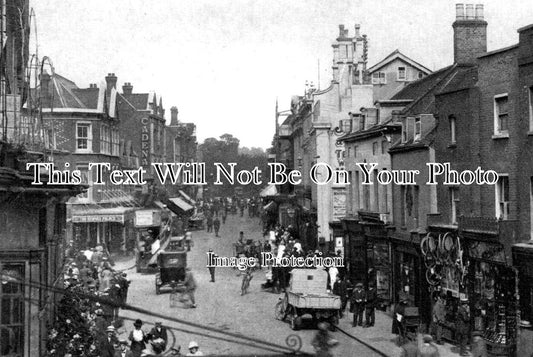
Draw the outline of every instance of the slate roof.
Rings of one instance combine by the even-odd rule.
[[[424,132],[420,139],[416,141],[412,138],[406,142],[402,143],[401,138],[393,144],[389,150],[390,153],[420,149],[429,147],[433,142],[436,136],[436,132],[437,124],[435,123],[424,135]]]
[[[441,94],[454,92],[474,87],[477,83],[478,77],[478,72],[476,66],[467,66],[463,67],[458,67],[456,72],[447,84],[443,87],[440,90],[437,94]]]
[[[122,94],[123,97],[138,110],[149,110],[149,104],[150,94],[148,93],[135,93],[131,94]]]
[[[457,65],[453,65],[441,69],[432,73],[425,77],[416,81],[410,83],[391,98],[393,100],[411,100],[413,101],[402,110],[403,114],[412,113],[410,114],[434,113],[435,109],[434,104],[435,95],[442,87],[447,85],[449,80],[452,79],[457,70]]]

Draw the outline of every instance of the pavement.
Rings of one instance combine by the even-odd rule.
[[[162,315],[205,326],[214,330],[209,330],[193,327],[167,319],[130,311],[121,311],[121,315],[124,319],[124,325],[118,329],[119,338],[127,339],[134,320],[140,318],[144,323],[143,328],[147,333],[156,321],[161,321],[172,330],[169,345],[174,347],[181,346],[183,353],[191,340],[196,341],[205,355],[240,355],[244,353],[259,355],[272,354],[253,343],[249,345],[232,342],[233,338],[222,335],[216,331],[224,331],[265,341],[278,345],[287,346],[289,337],[301,343],[301,352],[314,353],[311,342],[317,331],[314,326],[309,326],[297,331],[291,330],[290,324],[274,319],[274,307],[282,295],[261,290],[261,284],[265,282],[265,270],[255,272],[250,285],[249,293],[243,296],[240,295],[241,278],[237,270],[230,268],[216,268],[216,283],[211,283],[206,263],[207,259],[206,253],[211,247],[217,255],[230,257],[234,255],[233,243],[237,240],[240,231],[243,231],[246,239],[263,240],[259,218],[249,218],[245,216],[229,215],[226,224],[222,225],[219,237],[204,231],[193,231],[194,246],[188,254],[188,266],[191,266],[198,284],[196,295],[197,309],[192,309],[185,305],[175,305],[171,303],[169,293],[155,294],[155,274],[139,274],[135,272],[133,257],[115,259],[115,270],[127,269],[128,277],[132,282],[128,294],[128,304]],[[401,349],[395,345],[395,335],[391,334],[392,319],[385,313],[377,311],[375,326],[370,328],[351,327],[352,313],[340,320],[339,327],[356,338],[354,339],[336,331],[331,336],[340,342],[332,351],[333,355],[340,357],[348,356],[369,357],[386,356],[395,357],[400,356]],[[452,352],[451,345],[438,346],[441,356],[459,356]]]
[[[349,314],[341,319],[338,326],[345,331],[351,334],[365,344],[371,345],[374,348],[383,356],[396,357],[401,355],[401,348],[396,345],[397,335],[391,333],[392,327],[392,318],[387,313],[380,311],[376,311],[375,320],[375,325],[369,328],[357,327],[352,327],[353,314]],[[458,349],[456,346],[445,343],[442,345],[435,344],[439,351],[440,357],[455,357],[459,356]],[[421,333],[418,337],[418,344],[421,345],[422,341]]]

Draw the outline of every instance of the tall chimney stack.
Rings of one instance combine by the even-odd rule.
[[[461,64],[472,64],[476,63],[477,57],[487,51],[487,23],[484,19],[483,10],[483,5],[479,4],[475,5],[471,4],[456,4],[456,20],[452,26],[454,30],[454,63]]]
[[[126,82],[122,87],[124,96],[125,95],[131,95],[132,93],[133,87],[130,82]]]
[[[117,78],[114,73],[109,73],[105,78],[107,86],[107,91],[108,95],[110,93],[112,88],[116,88]]]
[[[355,31],[354,36],[356,39],[360,37],[360,24],[355,24]]]
[[[178,125],[178,108],[175,106],[174,106],[170,108],[171,114],[171,121],[170,125],[175,126],[173,125]]]
[[[339,27],[339,38],[344,38],[345,32],[345,26],[342,24],[340,24]]]

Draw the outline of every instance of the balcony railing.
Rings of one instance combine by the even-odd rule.
[[[7,94],[4,98],[0,98],[0,140],[18,146],[23,146],[25,149],[35,151],[43,151],[44,149],[53,147],[54,138],[50,134],[48,130],[41,125],[40,121],[36,115],[29,115],[26,110],[22,110],[21,99],[20,95]]]

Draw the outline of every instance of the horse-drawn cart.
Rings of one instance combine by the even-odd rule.
[[[291,324],[291,329],[296,330],[302,326],[302,319],[304,315],[310,316],[315,322],[322,321],[328,321],[333,325],[338,324],[339,315],[339,311],[341,307],[341,301],[339,296],[327,292],[327,272],[319,269],[292,269],[290,284],[285,294],[278,303],[275,310],[276,318],[283,321],[288,318]]]

